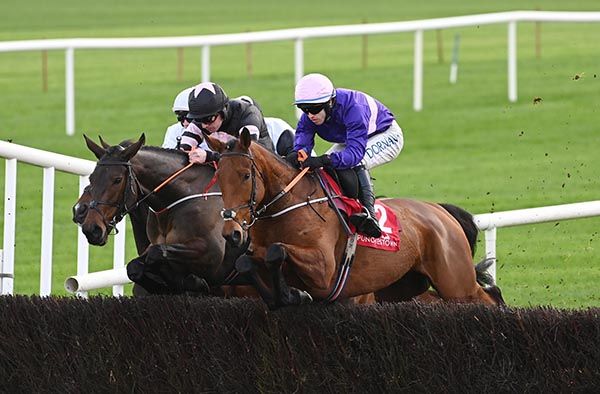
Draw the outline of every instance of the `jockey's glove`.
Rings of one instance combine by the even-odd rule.
[[[331,164],[331,160],[328,154],[315,157],[309,157],[301,163],[301,167],[303,168],[307,168],[314,169],[323,167],[327,166]]]
[[[285,156],[285,160],[295,168],[300,168],[300,164],[298,160],[298,152],[296,151],[292,151]]]

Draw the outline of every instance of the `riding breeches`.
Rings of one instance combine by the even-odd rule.
[[[397,157],[402,150],[404,141],[402,130],[396,121],[393,121],[389,128],[368,138],[366,145],[365,155],[361,163],[368,170],[391,161]],[[326,153],[330,153],[343,150],[346,144],[334,144]]]

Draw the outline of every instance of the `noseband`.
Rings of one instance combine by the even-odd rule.
[[[109,231],[114,228],[117,233],[116,224],[120,222],[131,210],[137,208],[138,202],[134,203],[132,208],[127,208],[128,193],[130,189],[135,198],[138,198],[135,194],[134,185],[138,183],[132,170],[130,162],[108,162],[104,163],[98,162],[97,166],[125,166],[128,171],[127,181],[122,199],[112,202],[91,200],[89,204],[89,208],[95,210],[102,218],[105,224],[109,229]],[[98,208],[100,205],[104,205],[118,208],[116,213],[109,221],[106,217]]]

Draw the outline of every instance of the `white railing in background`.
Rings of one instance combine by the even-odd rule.
[[[40,295],[46,296],[51,294],[53,256],[52,255],[54,204],[54,175],[56,170],[72,174],[79,175],[79,194],[89,182],[88,178],[95,166],[95,162],[18,145],[4,141],[0,141],[0,157],[6,158],[5,175],[3,250],[0,268],[0,294],[13,294],[14,282],[16,211],[17,161],[19,161],[43,168],[42,226],[41,239]],[[118,232],[114,240],[113,268],[125,267],[125,223],[124,219],[117,226]],[[87,241],[80,228],[78,229],[77,264],[77,270],[78,276],[88,274],[89,259],[89,250]],[[119,283],[113,286],[113,295],[123,295],[123,286]],[[86,296],[85,291],[80,291],[79,295]],[[62,241],[68,239],[63,233]],[[62,211],[71,207],[60,207]],[[74,201],[79,196],[74,196]]]
[[[414,32],[413,86],[413,109],[419,112],[423,107],[423,31],[428,30],[441,29],[502,23],[508,23],[507,47],[508,67],[508,97],[511,102],[517,101],[517,22],[600,22],[600,12],[510,11],[504,12],[411,21],[302,28],[255,32],[198,36],[135,38],[84,38],[36,40],[0,42],[0,52],[43,50],[65,50],[66,74],[66,131],[69,136],[75,133],[75,108],[74,49],[162,48],[202,47],[201,68],[201,81],[210,81],[210,50],[212,46],[293,40],[295,44],[294,57],[295,81],[299,80],[304,72],[304,56],[303,41],[307,39],[344,36],[384,34],[404,32]]]
[[[486,258],[494,259],[494,264],[487,270],[496,281],[496,232],[497,228],[539,223],[551,221],[583,218],[596,216],[600,216],[600,201],[585,202],[543,207],[488,213],[474,215],[475,222],[479,230],[484,232],[485,240]],[[73,292],[84,290],[90,290],[105,287],[128,280],[123,268],[84,275],[69,277],[65,282],[65,287],[68,291]]]
[[[485,237],[486,258],[492,258],[496,261],[496,229],[498,228],[560,220],[585,218],[589,217],[600,216],[600,201],[592,201],[588,202],[584,202],[532,208],[474,215],[475,223],[480,231],[484,231]],[[496,268],[495,263],[488,269],[494,278],[496,278]]]

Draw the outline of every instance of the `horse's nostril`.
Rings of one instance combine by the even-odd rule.
[[[242,240],[242,235],[240,231],[236,230],[231,234],[231,238],[232,242],[236,245],[240,245]]]
[[[88,207],[87,204],[76,204],[73,208],[73,216],[72,218],[74,222],[80,224],[84,221],[88,211]]]

